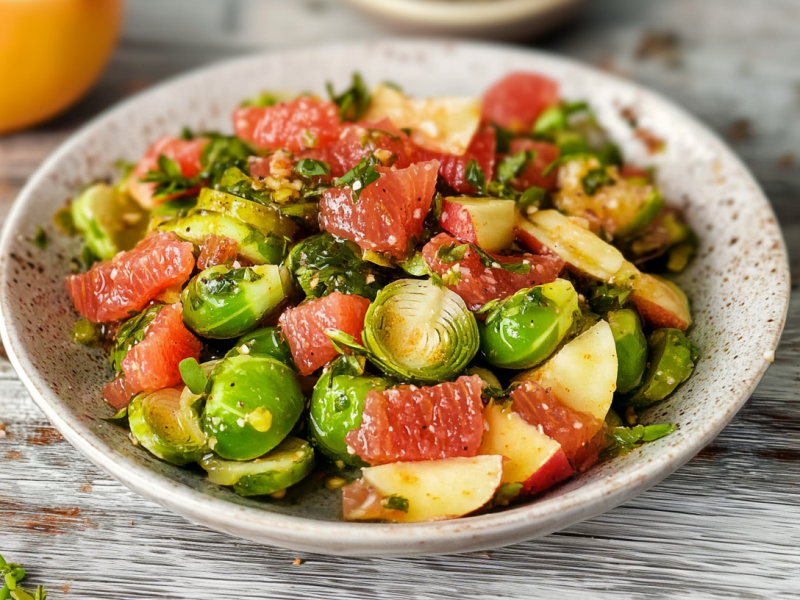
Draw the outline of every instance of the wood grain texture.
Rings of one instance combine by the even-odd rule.
[[[409,599],[572,598],[797,598],[800,578],[800,296],[794,295],[786,330],[774,364],[747,405],[716,440],[687,465],[657,487],[613,511],[543,539],[486,553],[419,559],[343,559],[290,552],[245,542],[197,527],[128,491],[92,466],[58,436],[32,402],[7,362],[0,357],[0,423],[6,423],[5,436],[0,436],[0,553],[29,567],[31,582],[46,584],[52,598],[276,598],[405,598]],[[793,0],[639,0],[606,0],[592,4],[577,22],[540,42],[541,46],[625,74],[672,97],[732,142],[766,189],[781,220],[792,257],[794,290],[800,276],[800,153],[800,45],[800,2]],[[118,51],[104,80],[83,102],[61,118],[30,132],[0,139],[0,215],[4,215],[23,182],[58,142],[98,111],[134,91],[174,73],[233,53],[225,48],[144,45],[128,40]],[[661,33],[677,33],[677,44]]]

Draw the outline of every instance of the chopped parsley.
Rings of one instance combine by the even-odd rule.
[[[473,159],[468,162],[466,169],[465,176],[467,181],[476,191],[482,195],[486,195],[486,179],[485,174],[477,161]]]
[[[111,353],[111,363],[117,372],[122,372],[122,367],[121,363],[131,348],[143,340],[146,334],[148,328],[165,305],[159,304],[147,308],[127,321],[122,325],[117,333],[115,346]]]
[[[329,164],[323,161],[308,158],[304,158],[297,162],[294,168],[294,172],[304,177],[323,176],[331,174],[331,168]]]
[[[382,164],[372,153],[370,155],[362,159],[357,165],[340,177],[333,180],[334,185],[339,187],[348,186],[352,189],[352,199],[353,203],[357,203],[360,197],[361,192],[369,185],[375,182],[380,178],[380,173],[375,169]]]
[[[331,101],[335,103],[339,108],[340,121],[357,121],[364,115],[368,108],[371,100],[371,95],[359,72],[354,72],[351,87],[339,94],[335,93],[332,83],[328,81],[326,88]]]
[[[46,249],[48,244],[48,237],[42,226],[37,226],[35,235],[31,242],[32,244],[41,249]]]
[[[403,496],[397,495],[392,495],[385,498],[381,501],[382,506],[388,509],[401,511],[407,513],[409,509],[409,500]]]

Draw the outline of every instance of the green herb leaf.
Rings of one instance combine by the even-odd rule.
[[[275,105],[280,101],[277,95],[271,92],[265,91],[261,91],[257,96],[243,100],[239,106],[243,108],[248,107],[267,107]]]
[[[430,275],[431,271],[421,252],[415,251],[408,259],[398,264],[401,269],[408,274],[414,277],[422,277]]]
[[[210,140],[203,150],[201,157],[202,172],[197,176],[198,183],[203,182],[212,187],[218,187],[227,172],[235,168],[246,177],[249,172],[249,157],[255,154],[251,147],[238,137],[222,135],[216,132],[204,132],[201,136]]]
[[[364,158],[352,169],[333,181],[334,185],[338,187],[350,186],[352,193],[352,200],[354,204],[359,200],[361,192],[369,185],[375,182],[380,178],[380,173],[376,172],[376,167],[382,164],[373,154],[371,154]]]
[[[103,420],[109,423],[123,425],[121,424],[127,423],[128,415],[128,407],[126,406],[110,417],[104,418]]]
[[[486,195],[486,178],[484,173],[479,164],[476,160],[472,159],[467,164],[465,175],[467,181],[479,194]]]
[[[351,335],[338,329],[330,328],[325,330],[325,334],[331,341],[337,351],[344,354],[343,348],[349,349],[358,354],[364,355],[368,355],[368,350]]]
[[[588,171],[581,180],[583,189],[586,194],[593,197],[601,187],[614,181],[608,176],[604,167],[599,168]]]
[[[179,363],[179,370],[183,381],[189,390],[194,394],[198,395],[204,393],[208,384],[208,377],[195,358],[191,357],[183,360]]]
[[[544,188],[533,186],[524,191],[517,200],[517,205],[520,211],[525,215],[531,207],[539,208],[543,205],[547,198],[548,192]]]
[[[536,155],[536,151],[530,150],[523,150],[512,155],[508,155],[503,158],[498,165],[496,177],[497,181],[504,184],[509,182],[523,173],[529,162],[535,159]]]
[[[625,455],[641,444],[653,441],[659,439],[676,431],[676,426],[671,424],[657,424],[648,426],[638,425],[631,427],[613,427],[609,429],[606,435],[607,439],[607,446],[601,453],[601,458],[606,459]]]
[[[42,226],[37,226],[35,235],[31,242],[35,246],[43,250],[47,248],[48,242],[48,237]]]
[[[478,255],[484,268],[496,268],[519,274],[526,274],[530,272],[532,268],[530,264],[525,262],[513,263],[504,263],[494,258],[476,245],[470,244],[471,251]]]
[[[358,121],[368,109],[371,99],[371,95],[360,74],[357,71],[353,74],[351,87],[340,94],[336,95],[331,81],[325,85],[331,101],[337,104],[341,121]]]
[[[545,109],[538,117],[533,127],[533,132],[536,136],[543,137],[549,137],[549,134],[566,129],[568,124],[566,113],[562,104]]]
[[[633,292],[628,288],[602,282],[592,286],[586,296],[589,305],[594,312],[602,314],[611,311],[618,310],[624,307],[630,299]]]
[[[457,245],[454,243],[450,243],[452,244],[440,246],[437,251],[437,258],[444,263],[450,263],[457,262],[463,259],[470,245],[466,244]]]
[[[122,368],[121,364],[130,349],[144,339],[147,329],[165,305],[159,304],[147,308],[127,321],[122,325],[117,333],[115,346],[111,354],[111,362],[114,368],[117,372],[121,372]]]
[[[409,509],[409,500],[403,496],[397,495],[392,495],[385,498],[381,501],[382,506],[388,509],[393,510],[398,510],[407,513]]]
[[[492,123],[492,127],[495,129],[496,149],[496,153],[503,154],[509,152],[511,140],[515,138],[515,134],[509,130]]]
[[[155,198],[164,198],[169,196],[183,194],[201,184],[201,177],[186,178],[183,174],[180,166],[176,161],[162,154],[157,159],[158,168],[147,172],[144,178],[139,179],[143,182],[155,183]]]
[[[305,158],[298,161],[293,170],[300,175],[306,177],[330,175],[331,169],[330,165],[326,162],[309,158]]]

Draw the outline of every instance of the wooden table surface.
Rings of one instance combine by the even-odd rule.
[[[6,360],[0,358],[0,442],[0,553],[29,568],[30,582],[45,584],[52,598],[454,598],[798,598],[800,592],[800,304],[795,293],[783,339],[774,364],[747,405],[718,438],[685,467],[652,490],[606,514],[539,540],[483,553],[419,559],[348,559],[295,553],[242,541],[193,525],[136,495],[99,471],[61,439],[31,400]],[[797,0],[604,0],[593,2],[579,19],[535,45],[589,62],[638,80],[670,96],[730,140],[763,185],[781,221],[792,256],[793,290],[800,272],[800,10]],[[87,119],[123,97],[174,73],[240,52],[242,48],[152,44],[127,40],[121,45],[102,81],[81,104],[51,123],[31,131],[0,139],[0,216],[4,216],[21,186],[48,153]],[[329,12],[339,10],[332,2],[307,2],[310,18],[320,18],[319,4]]]

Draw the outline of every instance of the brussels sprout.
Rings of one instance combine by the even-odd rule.
[[[307,296],[315,298],[319,298],[336,291],[346,294],[356,294],[374,300],[379,290],[385,285],[387,278],[383,269],[361,259],[361,249],[352,242],[338,239],[326,232],[305,239],[292,249],[287,260],[288,267]]]
[[[276,327],[258,329],[246,334],[237,340],[233,347],[224,357],[228,358],[234,356],[247,355],[271,358],[291,367],[295,368],[290,348],[280,329]]]
[[[167,388],[152,393],[142,392],[134,398],[128,407],[128,419],[132,435],[139,443],[156,456],[175,465],[184,465],[198,461],[207,450],[206,439],[197,409],[203,397],[194,395],[186,389],[183,393],[174,388]]]
[[[275,360],[263,357],[242,355],[224,359],[212,373],[203,422],[203,427],[209,439],[208,447],[221,457],[232,460],[250,460],[259,457],[278,445],[296,424],[305,405],[303,394],[292,370],[287,366]]]
[[[569,281],[558,279],[551,283],[521,290],[510,297],[500,301],[489,302],[480,311],[487,314],[486,322],[480,324],[480,348],[486,361],[497,367],[516,369],[528,369],[542,362],[550,356],[569,331],[579,310],[577,293]]]
[[[314,451],[308,442],[294,437],[288,437],[268,453],[251,461],[229,461],[209,453],[200,460],[200,465],[207,471],[210,482],[220,485],[233,486],[235,492],[242,496],[266,495],[282,490],[299,482],[314,469]]]
[[[358,456],[348,453],[345,437],[348,432],[360,427],[365,397],[370,390],[382,391],[389,386],[390,382],[383,378],[345,374],[337,374],[333,369],[320,378],[315,386],[311,401],[309,426],[311,434],[318,448],[329,458],[334,461],[340,461],[349,466],[359,467],[367,465]]]
[[[638,314],[632,309],[623,309],[608,313],[607,317],[615,342],[618,360],[617,384],[616,392],[622,394],[628,393],[640,384],[647,362],[647,343]]]
[[[649,360],[642,382],[639,387],[628,395],[622,397],[622,403],[627,406],[646,407],[667,397],[683,382],[691,376],[699,354],[698,348],[678,329],[665,328],[654,331],[648,338]]]
[[[239,254],[255,264],[281,264],[286,254],[288,240],[274,235],[265,235],[256,228],[229,216],[219,213],[201,210],[192,212],[183,218],[171,220],[158,226],[161,231],[173,231],[181,238],[199,245],[207,236],[212,234],[233,239],[238,243]]]
[[[71,213],[74,226],[85,237],[88,248],[99,258],[105,260],[113,258],[118,252],[131,249],[144,237],[147,227],[147,215],[138,204],[125,193],[100,182],[88,188],[71,204]]]
[[[195,197],[180,197],[166,201],[152,209],[150,213],[151,218],[160,217],[167,219],[183,217],[187,215],[192,209],[196,207],[198,199]]]
[[[296,224],[290,217],[283,215],[279,209],[272,205],[266,205],[220,191],[204,188],[200,193],[197,204],[197,209],[217,212],[235,218],[258,229],[265,235],[273,235],[281,238],[286,237],[291,238],[297,230]]]
[[[657,272],[666,271],[677,273],[683,272],[696,254],[699,244],[698,237],[691,228],[683,219],[678,211],[671,207],[664,207],[654,221],[642,232],[625,243],[622,247],[623,252],[632,260],[638,264],[646,263],[648,270]]]
[[[433,384],[452,379],[462,371],[478,351],[479,337],[477,324],[474,316],[467,308],[461,297],[445,287],[440,287],[429,280],[404,279],[393,282],[380,291],[366,313],[363,340],[373,362],[386,373],[402,380],[425,384]]]
[[[281,304],[287,296],[286,287],[290,282],[288,271],[283,267],[268,265],[230,269],[222,264],[203,271],[193,278],[181,294],[184,322],[189,328],[201,336],[219,339],[234,338],[254,328],[268,314]]]
[[[587,218],[594,227],[595,231],[599,229],[609,235],[622,238],[630,236],[646,228],[657,216],[664,204],[663,199],[655,185],[649,181],[642,179],[626,179],[621,177],[616,167],[602,165],[598,159],[587,157],[574,158],[563,165],[559,177],[561,188],[554,198],[556,208],[567,215]]]

